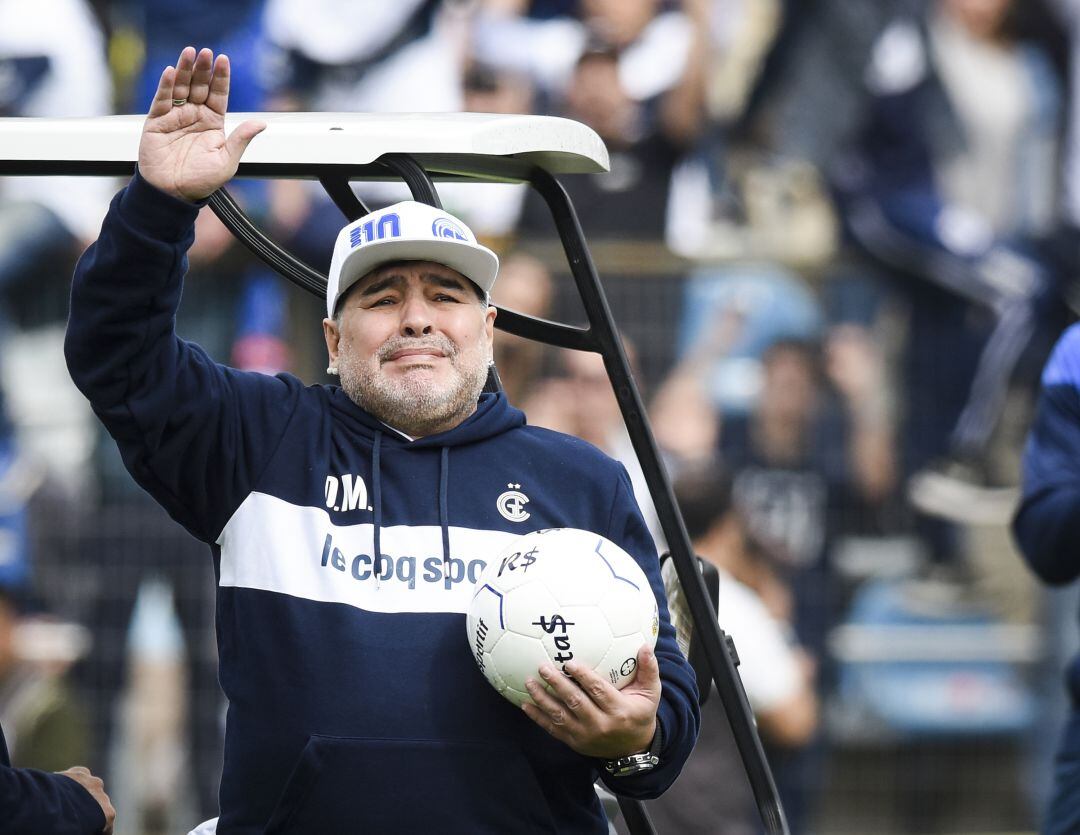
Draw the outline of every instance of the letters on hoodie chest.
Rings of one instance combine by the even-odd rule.
[[[249,493],[217,539],[221,550],[220,585],[276,592],[313,601],[342,603],[373,612],[466,612],[474,581],[488,561],[518,535],[546,527],[584,524],[556,499],[563,491],[545,474],[512,472],[523,465],[494,461],[478,467],[476,456],[450,449],[445,496],[441,496],[441,450],[413,451],[383,448],[377,476],[368,460],[331,461],[321,472],[317,466],[299,469],[307,475],[302,502],[292,490],[290,501],[267,492]],[[376,550],[376,504],[379,508],[378,554]],[[440,503],[446,508],[445,540]]]

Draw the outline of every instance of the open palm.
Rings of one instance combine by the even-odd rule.
[[[216,60],[209,49],[196,50],[189,46],[182,51],[175,67],[167,67],[162,73],[156,93],[143,128],[139,150],[139,170],[144,179],[161,190],[185,200],[196,201],[207,197],[223,185],[236,173],[241,156],[253,137],[266,128],[263,122],[245,121],[226,136],[224,129],[224,118],[227,111],[230,77],[230,65],[227,55],[218,55]]]

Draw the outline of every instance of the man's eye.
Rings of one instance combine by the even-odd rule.
[[[458,302],[457,297],[451,295],[445,294],[439,294],[435,297],[437,301]]]
[[[375,301],[371,306],[374,307],[381,306],[385,306],[389,305],[394,304],[395,300],[390,297],[385,297]]]

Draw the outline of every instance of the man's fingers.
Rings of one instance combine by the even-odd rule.
[[[553,737],[570,745],[570,736],[567,728],[563,725],[554,723],[548,715],[539,707],[535,704],[526,701],[522,705],[523,712],[537,725]]]
[[[213,64],[213,70],[209,82],[208,94],[205,101],[206,105],[216,112],[223,115],[226,113],[227,109],[230,84],[231,68],[228,56],[224,54],[219,54]]]
[[[196,58],[187,95],[188,101],[195,104],[204,104],[207,100],[211,85],[211,76],[214,69],[214,63],[213,52],[208,48],[201,49]]]
[[[582,728],[581,720],[561,702],[557,696],[545,689],[542,682],[529,678],[525,683],[533,703],[527,701],[522,704],[522,710],[533,722],[553,737],[573,747],[573,741]]]
[[[566,672],[570,674],[577,685],[600,710],[605,712],[617,697],[617,691],[609,682],[594,671],[575,661],[570,661],[565,666]]]
[[[196,51],[191,45],[183,49],[177,61],[175,76],[171,99],[184,99],[188,98],[196,57]]]
[[[551,687],[559,701],[574,714],[581,718],[586,718],[595,713],[598,706],[587,692],[583,689],[584,685],[577,679],[575,670],[585,669],[578,665],[571,663],[566,665],[566,672],[575,676],[574,678],[569,677],[551,665],[543,665],[538,672]]]
[[[661,688],[661,682],[658,661],[652,648],[646,645],[639,650],[637,658],[638,662],[637,672],[631,686],[638,691],[647,691],[651,693],[655,693],[658,699]]]
[[[531,678],[526,680],[526,686],[535,705],[551,723],[557,726],[565,725],[574,718],[573,714],[559,697],[544,688],[543,683]]]
[[[172,108],[172,102],[176,71],[173,66],[168,66],[162,72],[154,98],[148,111],[148,117],[154,118],[166,115]]]

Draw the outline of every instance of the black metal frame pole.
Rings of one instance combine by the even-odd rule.
[[[548,204],[589,319],[590,328],[602,356],[634,448],[649,487],[695,627],[695,635],[700,641],[722,701],[762,818],[769,832],[785,835],[789,831],[773,778],[758,735],[752,712],[708,596],[702,577],[697,569],[687,533],[651,431],[644,406],[632,376],[622,344],[615,330],[612,316],[575,211],[565,191],[556,178],[544,169],[536,168],[530,182]]]

